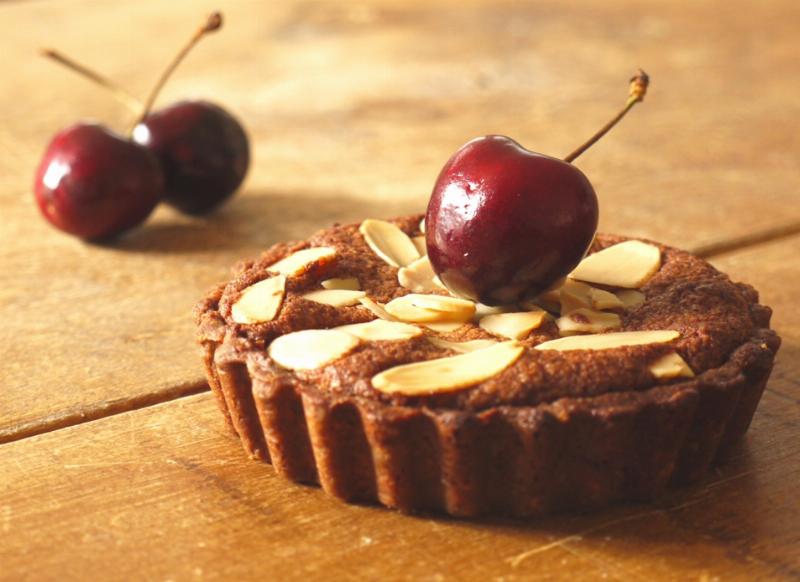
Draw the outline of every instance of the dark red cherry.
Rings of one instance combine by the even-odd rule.
[[[435,185],[426,214],[426,240],[431,264],[445,285],[456,294],[490,305],[512,303],[525,295],[539,293],[567,274],[580,262],[592,242],[598,222],[598,203],[594,190],[585,175],[573,165],[561,160],[529,151],[512,139],[502,136],[488,136],[473,140],[460,148],[443,168]]]
[[[436,182],[426,213],[426,243],[432,267],[444,284],[455,294],[491,305],[514,303],[525,297],[534,296],[549,288],[576,267],[591,245],[598,224],[598,201],[590,181],[571,162],[598,140],[626,115],[635,104],[643,100],[650,78],[640,69],[630,81],[629,97],[621,111],[587,141],[563,160],[529,151],[510,138],[502,136],[488,136],[476,139],[462,146],[445,165]]]
[[[243,181],[249,165],[249,148],[247,136],[239,122],[222,108],[206,101],[183,101],[169,107],[150,113],[133,129],[133,139],[153,152],[162,164],[165,180],[165,201],[183,211],[192,214],[201,214],[212,210],[233,194]]]
[[[52,139],[36,172],[34,191],[39,208],[46,219],[59,229],[85,239],[101,239],[111,237],[140,224],[148,217],[163,195],[163,183],[160,166],[154,155],[145,148],[97,124],[80,123],[63,130]]]

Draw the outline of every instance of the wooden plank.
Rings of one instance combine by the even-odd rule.
[[[161,64],[214,2],[144,0],[133,4],[43,1],[0,5],[4,61],[13,65],[13,79],[0,85],[0,267],[5,274],[0,297],[3,390],[0,394],[0,442],[199,389],[202,378],[192,343],[191,304],[236,261],[282,239],[301,237],[328,223],[421,210],[441,163],[467,138],[489,132],[507,133],[536,150],[557,155],[568,151],[618,107],[630,69],[641,63],[655,79],[648,102],[597,148],[578,161],[595,183],[603,204],[603,228],[690,246],[728,239],[800,219],[795,195],[800,116],[795,116],[798,74],[795,64],[797,4],[790,0],[775,0],[734,11],[722,0],[651,5],[630,0],[545,3],[370,0],[363,3],[225,2],[229,29],[200,46],[165,92],[162,104],[193,94],[223,103],[245,120],[254,145],[254,164],[244,192],[214,218],[189,220],[162,208],[146,227],[110,247],[87,246],[54,232],[38,217],[30,196],[30,179],[46,142],[56,130],[80,118],[94,117],[122,129],[127,114],[98,90],[35,56],[40,45],[54,45],[119,79],[139,95],[145,93]]]
[[[597,578],[628,580],[728,579],[739,580],[791,578],[800,574],[796,545],[800,531],[793,487],[800,475],[799,449],[791,444],[799,406],[768,392],[744,448],[702,486],[676,492],[658,505],[623,506],[589,516],[571,516],[527,522],[495,521],[474,522],[428,517],[409,517],[383,509],[343,505],[314,488],[299,487],[275,476],[271,468],[245,459],[237,442],[226,435],[211,395],[203,394],[0,446],[0,562],[6,579],[172,579],[213,578],[244,580],[269,579],[424,579],[449,580]]]

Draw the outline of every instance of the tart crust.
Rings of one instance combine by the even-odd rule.
[[[619,500],[649,500],[669,486],[696,482],[721,453],[745,434],[766,384],[781,340],[769,327],[770,309],[758,304],[756,292],[747,286],[733,283],[698,258],[690,258],[688,278],[702,284],[712,279],[746,303],[748,328],[739,331],[732,349],[723,340],[689,354],[696,370],[702,368],[694,378],[661,383],[654,380],[630,386],[613,385],[598,392],[590,390],[539,391],[522,396],[512,377],[507,395],[487,397],[478,386],[451,398],[387,398],[362,384],[342,386],[335,361],[322,374],[305,376],[278,369],[269,359],[265,347],[278,334],[316,326],[314,321],[277,322],[265,328],[236,326],[226,316],[232,294],[263,277],[264,266],[307,244],[273,246],[261,260],[241,265],[234,280],[213,290],[195,309],[206,374],[224,417],[250,457],[271,463],[278,473],[296,482],[321,485],[326,492],[349,502],[378,503],[407,512],[430,511],[460,516],[499,515],[526,517],[564,509],[581,510],[600,507]],[[337,325],[374,319],[370,313],[351,307]],[[329,275],[312,272],[298,283],[299,289]],[[625,239],[599,235],[594,250]],[[411,235],[418,216],[396,221]],[[639,357],[624,348],[606,350],[622,357]],[[653,281],[654,295],[674,281]],[[663,252],[689,257],[687,253],[661,246]],[[324,241],[330,230],[311,238]],[[638,317],[635,311],[629,319],[634,326]],[[491,391],[504,390],[496,381]],[[357,225],[336,228],[355,230]]]

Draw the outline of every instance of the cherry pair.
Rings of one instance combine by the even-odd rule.
[[[249,147],[247,137],[240,123],[222,108],[205,101],[183,101],[154,113],[150,111],[157,95],[167,78],[201,37],[220,28],[223,20],[219,13],[213,13],[202,25],[162,75],[147,100],[143,105],[106,79],[53,51],[44,53],[111,90],[138,112],[129,136],[120,135],[99,124],[79,123],[59,132],[50,143],[36,173],[34,193],[41,212],[53,225],[66,232],[88,240],[107,239],[142,223],[162,199],[188,214],[200,214],[210,211],[233,194],[242,182],[249,164]]]

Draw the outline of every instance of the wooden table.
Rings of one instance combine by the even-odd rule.
[[[0,37],[5,72],[0,87],[0,346],[0,580],[376,579],[473,580],[569,579],[712,580],[797,579],[800,575],[800,451],[797,424],[800,419],[800,196],[799,5],[793,0],[733,3],[726,0],[527,2],[478,0],[228,1],[43,1],[0,4]],[[784,341],[776,368],[748,436],[723,465],[696,487],[672,492],[656,504],[618,506],[598,514],[561,516],[526,522],[409,517],[384,509],[343,505],[314,490],[279,480],[270,468],[245,459],[237,442],[227,434],[202,376],[189,313],[193,303],[236,262],[281,239],[298,238],[331,223],[421,210],[441,163],[464,141],[485,133],[509,134],[535,150],[562,156],[604,121],[624,98],[628,74],[641,64],[654,78],[646,103],[579,162],[601,196],[603,230],[650,237],[707,254],[718,267],[760,289]],[[111,246],[89,246],[54,231],[39,217],[30,192],[34,167],[52,133],[81,118],[93,117],[122,129],[128,113],[99,90],[36,56],[37,47],[53,44],[144,94],[164,63],[205,13],[221,3],[227,17],[226,30],[202,43],[167,88],[160,103],[198,95],[224,104],[246,122],[254,152],[250,176],[237,198],[211,218],[191,219],[160,208],[145,226]]]

